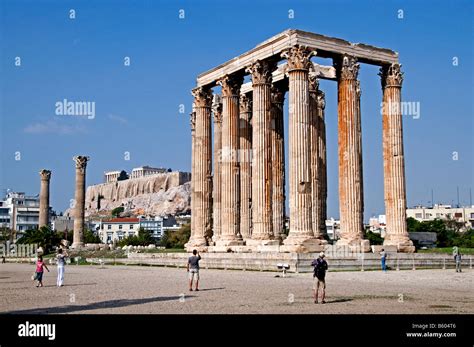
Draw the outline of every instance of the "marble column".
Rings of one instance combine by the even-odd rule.
[[[320,210],[319,208],[320,216],[320,225],[319,230],[325,239],[327,236],[327,230],[326,226],[327,214],[327,169],[326,146],[326,138],[325,115],[325,93],[318,88],[317,93],[317,99],[318,121],[317,127],[319,136],[318,137],[319,141],[318,148],[318,164],[320,187]]]
[[[49,227],[49,207],[50,183],[51,171],[43,169],[40,172],[41,181],[40,192],[39,221],[38,227],[46,226]]]
[[[382,67],[380,73],[383,92],[383,107],[382,111],[383,123],[383,148],[384,170],[384,193],[386,220],[386,232],[384,241],[384,245],[389,246],[396,246],[399,252],[414,252],[415,248],[409,237],[407,230],[406,217],[406,195],[404,161],[403,134],[401,107],[401,87],[403,80],[403,74],[400,69],[401,64],[393,64],[391,65]]]
[[[295,46],[282,53],[282,57],[287,58],[287,73],[289,77],[289,178],[290,194],[289,198],[290,208],[290,227],[289,236],[283,241],[282,251],[309,252],[321,250],[319,240],[315,238],[312,226],[311,161],[311,124],[309,98],[309,69],[312,65],[310,58],[317,53],[302,46]]]
[[[274,240],[272,212],[272,166],[271,157],[272,153],[271,128],[271,89],[272,73],[276,68],[276,62],[265,60],[258,60],[246,69],[251,74],[253,91],[252,124],[253,129],[252,144],[252,240],[247,241],[247,245],[256,246],[262,246],[278,244],[278,240]]]
[[[221,199],[221,235],[215,246],[238,246],[244,244],[240,231],[240,170],[238,154],[240,141],[239,134],[239,128],[240,124],[239,117],[239,104],[240,90],[243,80],[243,75],[227,75],[217,82],[222,88],[222,152],[221,175],[222,182]]]
[[[363,240],[363,199],[361,146],[360,139],[361,120],[357,77],[359,68],[355,58],[345,55],[335,62],[338,79],[338,146],[339,168],[339,194],[340,216],[340,238],[336,244],[340,246],[348,246],[354,250],[369,251],[370,247],[368,240]]]
[[[222,140],[222,101],[220,95],[216,94],[214,97],[213,105],[214,127],[214,163],[213,170],[214,168],[213,183],[213,237],[212,239],[214,243],[218,240],[221,234],[221,191],[222,187],[221,178],[221,162]]]
[[[192,205],[193,210],[192,215],[194,229],[192,229],[190,239],[185,246],[187,250],[200,249],[205,249],[211,240],[212,234],[212,225],[211,221],[212,213],[212,155],[211,136],[211,115],[212,93],[209,88],[199,87],[191,91],[194,97],[195,119],[194,142],[192,170],[192,174],[193,190],[191,199],[193,200]]]
[[[72,248],[79,248],[84,246],[84,233],[85,211],[85,201],[86,179],[86,172],[87,162],[89,161],[89,157],[85,156],[76,156],[72,159],[76,162],[76,175],[75,190],[74,213],[74,228]]]
[[[271,93],[271,123],[272,129],[271,133],[272,151],[272,203],[273,225],[273,231],[275,239],[281,240],[284,228],[285,220],[285,160],[284,137],[284,112],[283,110],[285,94],[287,90],[287,86],[282,83],[272,84]]]
[[[320,111],[318,101],[319,81],[314,74],[310,74],[309,79],[309,96],[311,127],[310,129],[311,133],[310,137],[311,149],[311,185],[312,207],[312,228],[314,235],[317,239],[324,240],[323,230],[321,230],[322,220],[322,190],[322,173],[320,153],[321,140],[320,117]]]
[[[194,229],[195,231],[194,223],[196,218],[194,218],[194,211],[195,213],[194,204],[195,201],[194,196],[195,192],[194,187],[195,159],[195,136],[196,118],[195,105],[193,102],[192,111],[190,114],[191,137],[192,140],[191,157],[191,203],[190,201],[191,209],[191,233]]]
[[[252,157],[252,102],[251,93],[240,96],[240,131],[239,135],[240,139],[240,149],[239,153],[240,163],[241,193],[240,227],[241,234],[244,240],[250,239],[252,234],[252,181],[252,167],[251,163]]]

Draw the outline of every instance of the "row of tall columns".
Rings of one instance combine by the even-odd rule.
[[[75,161],[76,174],[75,179],[75,197],[73,207],[74,227],[73,242],[72,247],[76,248],[84,246],[84,233],[85,211],[86,172],[87,162],[89,161],[89,157],[85,156],[77,156],[72,159]],[[41,178],[39,212],[39,220],[38,227],[40,228],[44,226],[49,227],[50,225],[49,217],[50,199],[50,184],[51,172],[50,170],[42,169],[39,173]]]
[[[287,81],[272,84],[272,73],[276,68],[276,60],[257,60],[245,70],[251,74],[253,92],[240,96],[240,87],[243,81],[243,74],[228,75],[218,81],[222,89],[222,100],[214,108],[214,190],[212,185],[210,103],[211,96],[210,89],[194,89],[195,107],[193,127],[192,198],[192,236],[186,248],[212,245],[221,246],[270,246],[279,244],[285,221],[285,176],[283,106],[285,92],[289,89],[289,179],[290,231],[279,250],[301,252],[322,250],[326,244],[326,202],[327,196],[325,108],[325,99],[315,75],[310,73],[312,66],[310,59],[316,53],[301,46],[295,46],[281,53],[287,60]],[[364,251],[369,251],[369,242],[363,239],[363,180],[360,87],[358,76],[359,65],[354,57],[343,55],[333,63],[337,69],[338,95],[338,129],[339,197],[341,226],[338,244]],[[412,247],[406,231],[406,210],[402,133],[400,107],[397,112],[384,112],[384,156],[385,196],[387,219],[387,245],[396,244],[399,250],[411,251]],[[401,75],[398,64],[382,68],[382,83],[384,91],[384,102],[400,103]]]

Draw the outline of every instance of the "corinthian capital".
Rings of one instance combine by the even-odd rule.
[[[296,45],[286,50],[281,53],[281,57],[287,59],[287,71],[298,70],[309,70],[312,65],[310,58],[316,55],[316,51],[311,50],[304,46]]]
[[[194,89],[191,92],[194,97],[194,105],[196,108],[201,107],[211,107],[212,99],[212,94],[211,90],[207,87],[198,87]]]
[[[274,104],[278,104],[283,105],[284,101],[285,95],[286,90],[280,85],[276,84],[272,84],[271,91],[271,103]]]
[[[252,114],[252,100],[250,96],[243,94],[240,97],[240,104],[239,102],[240,108],[240,113]]]
[[[339,80],[354,80],[358,78],[359,65],[356,58],[345,54],[341,58],[340,60],[334,63],[338,76]]]
[[[41,177],[41,180],[49,180],[51,176],[51,172],[50,170],[42,169],[39,173]]]
[[[238,96],[240,93],[240,89],[243,82],[243,76],[239,74],[234,74],[230,75],[227,75],[222,78],[216,82],[222,87],[222,96],[225,97]]]
[[[250,73],[252,77],[252,85],[270,84],[272,81],[272,73],[277,67],[276,61],[272,60],[257,60],[250,66],[246,68],[246,72]]]
[[[397,63],[395,63],[390,65],[381,67],[378,75],[381,76],[381,80],[382,86],[383,89],[387,87],[393,86],[394,87],[401,87],[403,80],[403,73],[401,70],[401,65]]]
[[[72,158],[75,161],[76,165],[76,169],[80,169],[84,170],[85,169],[90,158],[87,156],[76,156]]]

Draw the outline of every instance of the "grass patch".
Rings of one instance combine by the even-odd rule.
[[[143,249],[139,250],[138,249],[139,253],[186,253],[186,251],[185,249],[175,248],[170,248],[168,249]],[[136,252],[137,250],[132,250]]]
[[[432,253],[447,254],[452,255],[453,249],[452,247],[445,247],[441,248],[434,248],[423,250],[417,250],[418,253]],[[464,255],[474,255],[474,248],[459,248],[459,251]]]

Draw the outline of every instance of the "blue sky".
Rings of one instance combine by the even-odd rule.
[[[74,192],[74,154],[90,155],[87,184],[102,182],[104,170],[130,169],[140,165],[161,166],[190,171],[190,141],[189,114],[192,101],[190,93],[198,74],[228,60],[285,29],[295,28],[392,49],[399,52],[405,75],[402,93],[403,101],[420,102],[421,118],[404,117],[404,133],[408,205],[430,204],[432,188],[435,202],[457,203],[456,186],[460,189],[460,204],[469,204],[469,189],[474,188],[473,97],[473,7],[472,1],[287,1],[43,1],[1,0],[0,131],[1,171],[0,188],[35,194],[39,192],[39,169],[52,169],[51,204],[57,212],[66,209]],[[380,108],[382,94],[376,66],[361,65],[363,156],[364,161],[365,217],[384,212],[383,191],[382,136]],[[329,216],[338,217],[337,176],[337,98],[335,81],[323,81],[320,86],[326,93],[326,104],[329,194],[328,200]],[[64,99],[75,101],[92,101],[96,103],[96,118],[55,115],[55,103]],[[185,114],[179,114],[179,104],[185,104]],[[124,57],[130,57],[131,66],[124,66]],[[179,19],[179,9],[185,10],[185,19]],[[21,57],[21,66],[15,66],[15,57]],[[74,9],[76,18],[69,19],[70,9]],[[332,64],[330,60],[316,59],[319,63]],[[289,18],[288,10],[294,10],[294,19]],[[457,57],[459,65],[453,66],[453,57]],[[130,152],[130,160],[125,160],[125,152]],[[403,10],[403,19],[399,19],[399,10]]]

